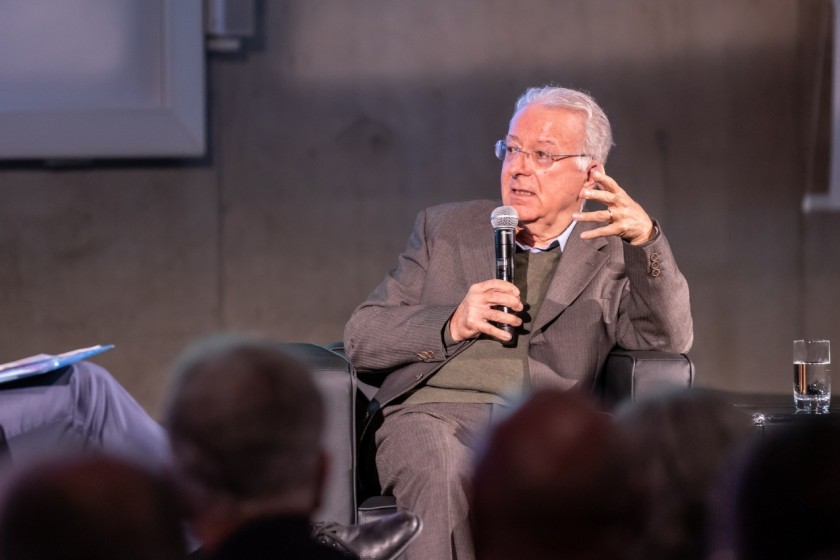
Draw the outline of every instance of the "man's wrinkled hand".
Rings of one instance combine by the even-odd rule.
[[[450,320],[450,333],[454,341],[462,341],[484,334],[499,340],[508,340],[512,337],[502,330],[494,326],[492,322],[507,324],[516,327],[522,325],[522,320],[516,315],[492,308],[496,306],[505,306],[516,312],[522,311],[523,305],[520,299],[520,291],[514,284],[502,280],[494,279],[472,285],[463,300],[456,309]]]
[[[632,244],[637,245],[650,241],[654,234],[654,227],[651,219],[642,207],[629,196],[612,178],[601,172],[596,172],[594,178],[600,189],[584,188],[580,194],[580,198],[599,202],[605,205],[607,209],[587,212],[578,212],[572,215],[574,220],[582,221],[607,222],[607,225],[581,233],[581,239],[590,239],[609,236],[618,236]]]

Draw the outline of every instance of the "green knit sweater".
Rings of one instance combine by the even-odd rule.
[[[411,404],[438,402],[491,403],[508,404],[522,393],[529,385],[528,361],[527,356],[531,325],[545,296],[549,282],[561,257],[561,251],[557,249],[543,252],[519,252],[514,255],[515,283],[520,290],[525,309],[519,314],[524,324],[519,328],[517,346],[505,347],[497,340],[482,336],[463,352],[451,360],[429,379],[427,383],[411,395],[405,402]],[[445,339],[449,340],[449,323],[445,327]]]

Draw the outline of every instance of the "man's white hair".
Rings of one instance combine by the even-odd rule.
[[[575,90],[556,86],[547,86],[528,88],[516,101],[513,119],[523,109],[528,106],[535,105],[579,111],[584,115],[584,140],[580,152],[605,165],[610,150],[613,145],[611,126],[605,113],[590,94]],[[585,169],[588,163],[588,158],[576,158],[577,165],[581,170]]]

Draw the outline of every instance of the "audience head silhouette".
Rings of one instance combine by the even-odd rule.
[[[309,518],[318,505],[326,469],[326,460],[320,446],[323,409],[321,397],[306,366],[266,342],[239,337],[223,336],[203,341],[187,350],[175,366],[174,384],[166,410],[165,418],[175,458],[177,476],[191,510],[196,532],[207,548],[211,548],[248,520],[270,515],[286,514]]]
[[[613,560],[637,558],[638,540],[645,508],[643,489],[636,484],[632,466],[632,454],[621,433],[609,416],[600,412],[582,396],[571,392],[545,391],[536,393],[493,430],[485,448],[479,457],[474,475],[472,507],[477,557],[482,560],[525,558],[535,560],[552,558],[583,559],[609,558]]]
[[[774,434],[768,434],[747,456],[735,480],[733,510],[728,518],[733,520],[735,551],[738,560],[772,560],[779,559],[824,560],[840,558],[840,453],[840,426],[830,418],[817,416],[810,418],[797,417],[797,423]]]
[[[749,418],[742,412],[708,392],[696,390],[685,390],[668,393],[626,404],[617,411],[616,420],[627,431],[638,457],[641,475],[650,493],[651,506],[647,523],[645,557],[663,560],[699,560],[707,558],[709,527],[721,470],[731,463],[732,456],[752,433]]]
[[[173,491],[162,479],[144,470],[112,458],[86,456],[57,459],[40,464],[23,472],[9,486],[0,515],[0,558],[7,560],[40,560],[48,558],[76,560],[183,560],[186,553],[180,511]]]

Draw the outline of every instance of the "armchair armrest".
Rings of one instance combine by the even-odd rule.
[[[313,374],[313,378],[323,397],[326,412],[322,443],[330,455],[330,470],[320,509],[313,515],[316,521],[352,523],[355,518],[356,502],[355,486],[356,472],[356,431],[355,427],[357,382],[354,370],[339,347],[335,348],[305,343],[279,343],[279,348],[308,365]]]
[[[672,353],[657,351],[631,351],[617,348],[611,352],[602,371],[596,380],[595,391],[607,408],[612,408],[621,401],[627,399],[636,400],[643,397],[679,388],[690,388],[694,383],[694,364],[686,354]]]

